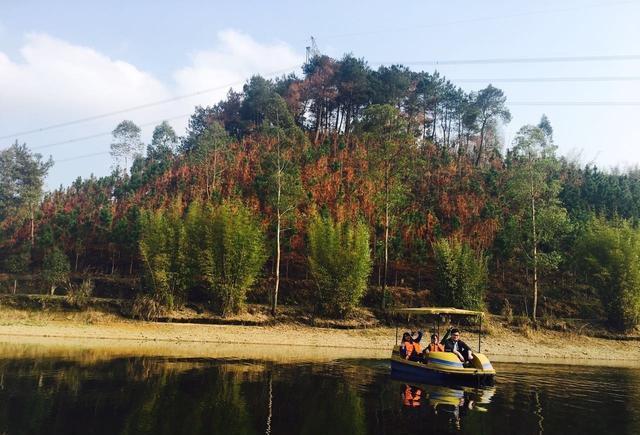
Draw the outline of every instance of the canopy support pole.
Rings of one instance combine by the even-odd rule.
[[[482,316],[479,316],[480,319],[479,324],[478,343],[478,353],[481,353],[481,340],[482,322]]]

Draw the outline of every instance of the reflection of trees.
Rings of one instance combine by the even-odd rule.
[[[130,359],[98,364],[90,368],[71,363],[44,361],[31,361],[5,362],[0,364],[0,371],[4,377],[5,390],[0,390],[0,432],[23,433],[127,433],[212,433],[245,434],[254,433],[239,380],[242,371],[212,367],[191,370],[177,369],[170,364],[162,369],[163,362],[146,359]]]

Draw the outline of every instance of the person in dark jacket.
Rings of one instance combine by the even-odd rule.
[[[468,362],[473,359],[473,355],[470,347],[460,339],[460,330],[455,328],[451,330],[451,337],[444,341],[445,352],[453,352],[459,358],[461,362]]]

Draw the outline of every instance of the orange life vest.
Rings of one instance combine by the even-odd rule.
[[[413,344],[415,352],[418,354],[419,354],[423,351],[422,350],[420,343],[416,342],[413,343]]]
[[[409,359],[413,352],[415,348],[415,344],[417,343],[413,343],[409,341],[406,341],[402,344],[404,345],[405,353],[405,359]]]
[[[433,343],[429,343],[428,347],[427,347],[429,352],[444,352],[444,346],[440,343],[437,344]]]

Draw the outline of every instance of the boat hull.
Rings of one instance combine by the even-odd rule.
[[[394,349],[391,359],[391,372],[393,377],[404,380],[409,381],[433,383],[452,383],[464,385],[491,384],[495,375],[495,371],[487,358],[481,354],[476,354],[470,367],[464,367],[452,353],[438,352],[433,352],[427,355],[427,359],[425,363],[406,360]]]

